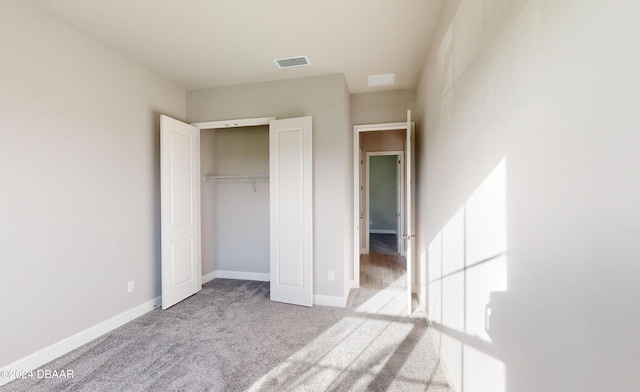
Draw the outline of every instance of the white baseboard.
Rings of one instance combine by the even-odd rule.
[[[396,230],[380,229],[372,229],[368,232],[370,232],[370,234],[397,234],[397,232]]]
[[[213,271],[207,274],[201,276],[201,284],[203,285],[208,282],[216,278],[216,271]]]
[[[86,329],[36,352],[14,362],[0,369],[0,375],[9,370],[19,370],[23,371],[34,370],[59,357],[70,352],[79,347],[133,320],[161,305],[161,296],[122,313]],[[0,386],[13,380],[5,378],[0,378]]]
[[[342,308],[346,307],[347,300],[347,296],[341,297],[333,296],[317,295],[313,296],[314,305],[319,305],[335,307],[342,307]]]
[[[243,271],[233,271],[215,270],[215,278],[235,279],[242,280],[265,281],[270,281],[270,273],[241,272]]]
[[[345,287],[345,291],[344,295],[345,301],[345,305],[346,307],[346,303],[350,294],[350,292],[354,285],[355,284],[353,279],[350,279]]]

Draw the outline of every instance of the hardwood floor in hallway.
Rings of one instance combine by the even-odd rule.
[[[368,254],[361,254],[360,259],[360,284],[362,288],[383,289],[390,287],[401,289],[406,288],[406,258],[398,254],[383,254],[372,253]]]

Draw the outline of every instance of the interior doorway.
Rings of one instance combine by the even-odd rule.
[[[402,255],[396,255],[403,258],[406,268],[404,277],[408,313],[412,312],[413,293],[417,286],[414,280],[415,274],[414,267],[415,243],[413,211],[413,142],[415,125],[411,120],[411,111],[407,111],[407,122],[376,124],[354,125],[354,156],[354,187],[353,200],[354,204],[353,229],[354,252],[353,257],[353,288],[361,287],[361,282],[366,276],[366,271],[361,271],[361,260],[372,255],[368,253],[369,231],[369,220],[364,205],[365,186],[362,182],[366,153],[376,151],[366,146],[368,135],[378,135],[385,147],[377,151],[403,151],[405,159],[403,167],[404,193],[404,204],[399,213],[405,218],[396,235],[401,238],[399,242]],[[383,140],[389,136],[401,144],[393,148]]]
[[[364,236],[363,253],[386,254],[403,254],[402,230],[404,217],[404,151],[386,151],[366,152],[365,157],[365,174],[361,179],[361,185],[364,184],[364,207],[360,207],[364,210],[363,228]],[[397,136],[404,137],[400,132]]]
[[[385,124],[358,125],[354,127],[354,148],[358,149],[358,161],[354,162],[354,184],[359,196],[354,198],[354,210],[356,222],[354,232],[358,234],[354,238],[354,287],[360,287],[360,254],[369,254],[370,236],[369,185],[367,179],[369,175],[368,170],[370,157],[377,153],[380,154],[384,153],[395,154],[399,151],[405,153],[406,143],[406,123],[389,123]],[[401,240],[400,253],[403,256],[405,245],[404,237],[406,233],[405,220],[402,220],[398,234]],[[401,166],[403,171],[400,178],[405,179],[406,159]],[[400,211],[401,219],[407,214],[404,208],[406,203],[404,202]]]

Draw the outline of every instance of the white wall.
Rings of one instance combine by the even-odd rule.
[[[269,257],[269,183],[256,183],[255,192],[250,183],[216,183],[205,181],[202,184],[202,252],[203,276],[217,270],[247,272],[266,274],[270,272]],[[254,127],[201,130],[201,175],[269,175],[269,135],[267,126]]]
[[[22,2],[6,0],[0,3],[0,216],[0,246],[1,251],[0,295],[3,305],[0,327],[0,367],[4,366],[109,318],[160,296],[159,237],[159,113],[184,118],[186,109],[185,91],[43,15]],[[135,292],[127,294],[127,283],[135,280]]]
[[[436,329],[441,356],[458,391],[633,391],[639,385],[640,322],[638,277],[640,273],[640,153],[640,109],[640,25],[637,21],[640,11],[638,1],[526,0],[461,0],[446,2],[418,89],[419,130],[418,179],[420,261],[429,264],[429,316]]]
[[[350,158],[349,99],[343,74],[318,77],[190,91],[187,96],[188,120],[193,122],[271,116],[282,118],[313,116],[314,204],[314,294],[342,298],[349,285],[347,273],[351,264],[351,237],[345,234],[351,232],[351,191]],[[335,281],[328,281],[328,271],[335,271]]]

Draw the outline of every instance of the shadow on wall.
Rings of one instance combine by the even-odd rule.
[[[448,376],[456,391],[466,392],[479,391],[506,392],[506,369],[504,359],[499,358],[492,335],[492,303],[498,297],[508,292],[507,277],[506,177],[507,161],[504,157],[431,242],[428,249],[429,275],[429,318],[435,330],[434,335],[442,359],[448,371]]]

